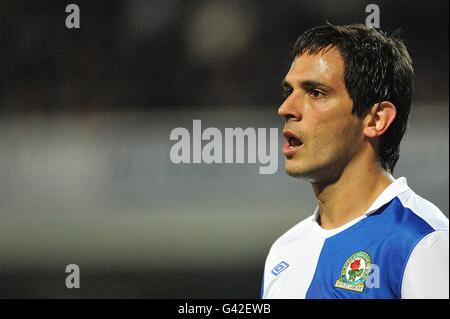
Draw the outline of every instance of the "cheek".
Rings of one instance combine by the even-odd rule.
[[[326,126],[322,124],[319,124],[312,133],[309,137],[310,138],[309,149],[309,154],[316,158],[328,157],[330,153],[334,153],[334,149],[336,148],[337,138],[336,130]]]
[[[358,128],[353,124],[335,121],[331,121],[328,123],[321,123],[316,125],[312,135],[310,136],[318,157],[321,154],[335,153],[356,145],[358,141]]]
[[[325,133],[329,131],[335,131],[337,132],[343,128],[346,124],[344,119],[346,115],[344,114],[333,105],[329,106],[327,105],[323,105],[319,107],[311,107],[305,115],[304,120],[308,123],[308,127],[317,132],[318,133]]]
[[[310,106],[305,119],[310,129],[308,135],[317,154],[319,157],[321,151],[326,152],[330,152],[337,151],[343,147],[348,148],[350,143],[354,143],[359,130],[361,129],[359,124],[351,113],[351,101],[344,101],[341,99],[338,98],[327,101],[327,103],[318,107]]]

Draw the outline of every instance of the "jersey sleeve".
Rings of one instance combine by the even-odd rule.
[[[401,292],[403,299],[449,299],[449,234],[448,230],[439,230],[433,232],[421,239],[412,252],[406,265],[403,277]]]

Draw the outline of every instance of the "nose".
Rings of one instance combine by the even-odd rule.
[[[300,102],[299,100],[295,98],[295,93],[294,91],[291,95],[287,97],[280,107],[279,106],[278,113],[279,115],[287,120],[291,118],[294,118],[299,121],[301,120],[302,114],[300,108]]]

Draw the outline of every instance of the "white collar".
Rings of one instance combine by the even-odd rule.
[[[364,215],[369,215],[388,203],[393,199],[402,193],[406,191],[411,190],[407,183],[406,177],[400,177],[392,183],[382,192],[365,213]]]
[[[346,229],[373,213],[399,195],[404,192],[410,190],[405,177],[400,177],[392,182],[377,198],[363,215],[337,228],[328,230],[321,227],[317,222],[319,215],[319,206],[317,206],[314,213],[312,217],[313,222],[321,235],[325,237],[330,237]]]

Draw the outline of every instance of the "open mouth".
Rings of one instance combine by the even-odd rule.
[[[288,136],[287,141],[290,147],[298,147],[304,144],[303,143],[300,139],[299,139],[295,137],[289,137]]]
[[[303,143],[302,139],[293,132],[287,129],[283,131],[283,134],[286,139],[287,143],[283,145],[283,153],[288,156],[293,155],[303,144]]]

